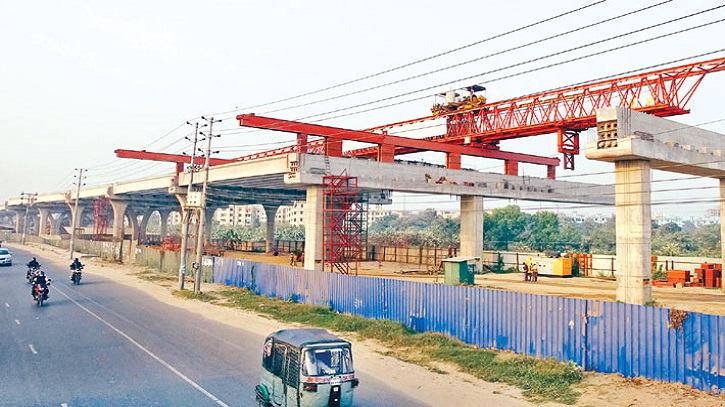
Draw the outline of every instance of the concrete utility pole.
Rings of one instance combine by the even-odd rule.
[[[205,178],[203,184],[200,204],[197,240],[196,261],[197,268],[195,276],[195,293],[200,293],[202,264],[202,254],[204,243],[204,232],[206,212],[206,205],[207,185],[208,185],[211,149],[211,143],[213,138],[215,137],[212,132],[214,122],[221,122],[221,120],[216,120],[212,117],[209,118],[201,117],[209,122],[209,132],[206,139],[207,141],[207,146],[205,160]]]
[[[194,174],[196,170],[195,163],[199,129],[199,123],[195,123],[195,127],[191,160],[189,167],[190,176],[187,188],[186,200],[183,210],[181,239],[179,278],[179,289],[184,291],[184,281],[186,272],[187,262],[188,232],[192,214],[192,210],[188,205],[188,198],[193,186],[193,182]],[[188,121],[187,124],[191,124]]]
[[[78,223],[78,207],[80,195],[80,191],[82,184],[84,169],[82,168],[78,169],[75,169],[79,171],[77,181],[77,185],[76,196],[72,218],[71,236],[70,241],[69,247],[70,259],[74,259],[74,244],[76,231]]]
[[[37,193],[21,193],[21,197],[28,200],[25,203],[25,211],[23,225],[22,235],[21,240],[21,245],[25,245],[26,241],[26,237],[27,223],[29,211],[29,207],[34,204],[35,198],[37,197]]]

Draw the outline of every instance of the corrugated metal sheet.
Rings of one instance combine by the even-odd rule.
[[[684,383],[697,389],[715,392],[725,392],[725,317],[690,312],[680,328],[669,328],[669,309],[610,302],[574,299],[459,286],[450,286],[333,274],[226,258],[221,258],[214,263],[214,281],[239,287],[246,287],[261,295],[332,307],[335,311],[377,319],[386,319],[403,323],[418,331],[440,332],[481,348],[493,348],[540,357],[551,357],[563,361],[572,361],[588,370],[610,373],[620,373],[628,377],[640,376],[658,380]]]

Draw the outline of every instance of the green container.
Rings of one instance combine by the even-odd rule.
[[[478,258],[472,257],[455,257],[443,260],[444,270],[444,284],[449,285],[459,285],[463,284],[474,285],[474,275],[476,274],[477,268]]]

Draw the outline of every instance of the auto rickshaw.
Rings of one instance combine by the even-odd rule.
[[[353,389],[357,387],[359,382],[354,373],[351,344],[323,329],[288,329],[275,332],[267,337],[263,346],[261,383],[255,387],[256,398],[259,407],[349,407],[353,405]]]

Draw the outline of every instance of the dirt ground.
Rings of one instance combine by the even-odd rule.
[[[475,276],[475,284],[482,287],[529,293],[575,298],[616,301],[616,281],[612,279],[589,277],[563,278],[540,276],[536,283],[523,281],[523,273],[514,273],[504,274],[489,273]],[[655,306],[716,315],[725,315],[725,291],[716,288],[694,287],[671,288],[667,287],[652,287],[652,294]],[[358,275],[366,276],[390,278],[431,283],[443,283],[443,276],[432,275],[425,266],[386,262],[364,262],[359,264]],[[263,254],[230,252],[224,255],[230,257],[242,257],[252,261],[289,265],[289,257]]]
[[[430,406],[450,406],[454,404],[469,406],[497,405],[506,406],[535,406],[525,400],[518,389],[504,384],[484,382],[445,366],[436,365],[447,374],[437,373],[423,367],[410,364],[382,355],[383,349],[373,341],[347,337],[354,345],[356,367],[367,374],[395,384],[396,388]],[[625,379],[618,375],[602,374],[587,372],[577,389],[582,395],[576,405],[590,407],[628,406],[687,407],[725,407],[725,395],[718,396],[695,390],[684,385],[658,382],[642,379]],[[100,275],[120,283],[140,289],[173,306],[185,309],[203,317],[263,335],[292,325],[284,324],[253,313],[197,301],[190,301],[171,296],[176,284],[158,284],[139,279],[138,274],[145,268],[103,262],[95,258],[81,258],[87,266],[84,272],[90,276]],[[520,275],[484,275],[476,277],[476,283],[484,286],[536,293],[587,298],[614,299],[615,282],[589,279],[570,279],[560,280],[543,278],[537,283],[527,283],[519,280]],[[716,307],[718,300],[722,309],[725,294],[718,291],[701,288],[669,289],[655,288],[655,299],[659,305],[703,312],[710,309],[725,313]],[[413,275],[410,269],[404,271],[404,266],[387,264],[379,268],[375,262],[360,268],[359,275],[374,275],[434,282],[436,277]],[[50,261],[58,265],[68,265],[67,252],[48,246],[28,245],[42,263]],[[243,254],[250,260],[289,264],[289,258]],[[201,291],[210,292],[221,289],[221,285],[205,284]],[[708,299],[698,309],[691,297]],[[561,406],[555,403],[546,403],[546,407]],[[455,394],[455,402],[450,398]]]

